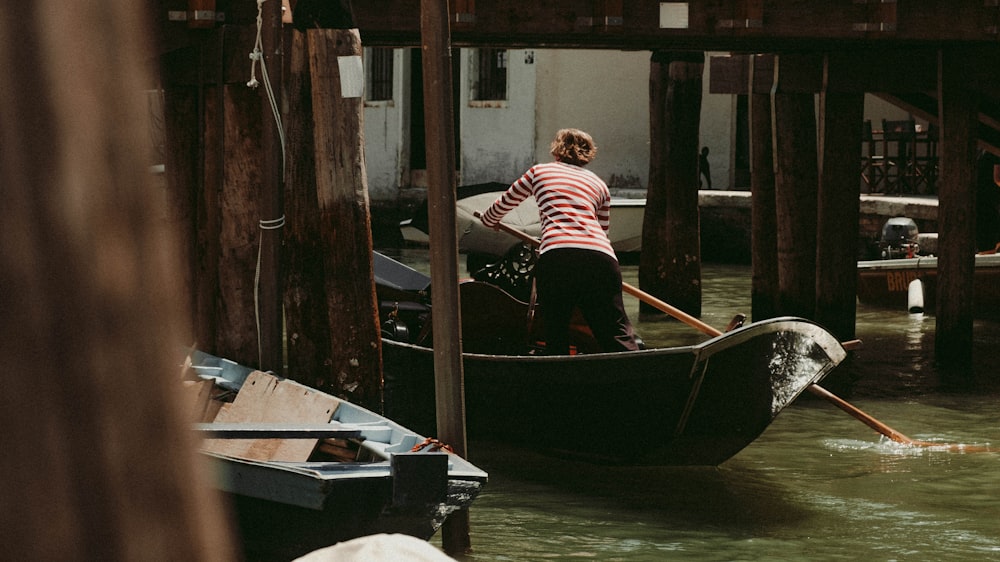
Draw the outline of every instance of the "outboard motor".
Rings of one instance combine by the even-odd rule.
[[[882,259],[911,258],[917,255],[920,249],[917,240],[919,234],[917,226],[914,220],[906,217],[895,217],[889,219],[884,225],[880,242]]]

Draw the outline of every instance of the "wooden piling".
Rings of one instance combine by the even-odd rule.
[[[306,34],[295,31],[290,40],[288,74],[286,85],[288,108],[286,119],[288,151],[289,155],[285,191],[286,220],[283,259],[285,324],[287,344],[287,377],[305,383],[322,381],[326,386],[328,365],[332,365],[329,312],[326,302],[324,244],[321,234],[321,213],[318,205],[313,115],[312,91]]]
[[[704,53],[680,53],[657,51],[652,54],[650,69],[650,169],[643,229],[643,251],[640,258],[639,283],[643,290],[694,316],[701,315],[701,265],[698,184],[699,133],[704,63]],[[642,302],[639,309],[644,313],[660,312]]]
[[[183,252],[187,255],[184,277],[190,278],[192,335],[185,340],[245,365],[257,366],[260,361],[255,284],[260,244],[260,195],[264,178],[262,134],[263,112],[259,93],[247,86],[250,66],[247,57],[253,47],[254,32],[251,28],[228,27],[205,33],[202,41],[162,57],[166,128],[168,143],[166,172],[171,192],[172,216],[178,225],[184,224]],[[230,65],[223,62],[237,56],[248,64]],[[177,107],[188,108],[179,114],[169,110]]]
[[[938,224],[939,228],[936,308],[935,361],[940,365],[959,372],[966,372],[972,361],[973,285],[975,245],[976,161],[976,128],[978,124],[978,95],[967,87],[965,66],[978,60],[967,51],[956,47],[942,49],[939,53],[939,79],[938,92],[941,133]]]
[[[850,73],[854,67],[853,62],[842,55],[828,54],[824,58],[824,87],[820,94],[819,120],[821,148],[821,165],[819,173],[819,200],[817,220],[816,304],[815,319],[843,342],[855,338],[856,315],[858,223],[860,214],[860,159],[856,156],[861,153],[864,94],[858,90],[848,92],[832,90],[828,85],[830,75]]]
[[[282,26],[282,2],[275,1],[262,5],[261,40],[261,69],[266,68],[266,75],[262,74],[259,80],[262,84],[257,88],[260,98],[261,120],[262,180],[259,193],[258,231],[259,259],[255,299],[259,353],[259,369],[282,373],[284,368],[283,345],[282,274],[282,244],[285,219],[283,200],[283,189],[285,161],[285,150],[282,139],[281,109],[283,105],[283,85],[284,53]]]
[[[456,191],[454,124],[452,97],[451,43],[447,0],[421,0],[421,35],[423,58],[423,81],[428,183],[428,211],[430,230],[431,277],[434,281],[433,293],[434,313],[432,318],[437,426],[440,439],[453,447],[456,453],[464,457],[467,453],[459,296],[458,285],[458,256],[455,211]],[[471,550],[468,510],[461,510],[448,517],[442,529],[443,549],[450,554],[458,554]]]
[[[773,98],[773,130],[775,151],[775,180],[779,279],[778,314],[814,318],[816,273],[816,227],[818,196],[817,136],[814,97],[812,91],[801,91],[796,87],[809,67],[809,61],[802,60],[796,55],[781,55],[776,58],[776,86]]]
[[[329,364],[321,371],[301,382],[346,397],[353,402],[377,411],[381,411],[381,344],[372,256],[373,249],[364,152],[362,85],[364,80],[361,63],[362,45],[358,29],[310,29],[306,33],[311,89],[317,206],[319,210],[319,230],[325,282],[324,286],[330,337]]]
[[[750,57],[750,67],[748,89],[750,100],[751,126],[751,157],[752,161],[751,178],[751,240],[752,268],[751,295],[751,317],[754,322],[777,316],[778,272],[777,247],[777,229],[772,121],[771,85],[773,81],[774,55],[755,55]]]

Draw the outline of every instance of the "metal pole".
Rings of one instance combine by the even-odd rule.
[[[459,295],[458,288],[458,256],[455,213],[456,197],[454,122],[452,95],[451,50],[447,0],[421,0],[422,53],[428,185],[428,209],[430,237],[431,277],[433,281],[433,337],[438,438],[452,446],[457,454],[466,457],[466,441]],[[450,554],[466,552],[471,548],[468,512],[464,510],[452,514],[446,521],[442,530],[443,549]]]

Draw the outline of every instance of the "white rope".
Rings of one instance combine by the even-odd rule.
[[[257,30],[254,49],[249,56],[251,60],[251,78],[247,83],[247,87],[256,88],[260,83],[256,77],[256,67],[259,62],[265,89],[278,132],[282,156],[282,177],[284,177],[286,155],[285,154],[285,137],[279,109],[272,85],[268,76],[263,50],[262,39],[263,15],[263,3],[267,0],[257,0],[258,13],[256,18]]]
[[[255,318],[257,330],[258,348],[258,366],[263,367],[261,327],[259,296],[259,290],[261,269],[263,238],[263,231],[268,230],[275,230],[283,228],[285,224],[285,216],[283,215],[277,219],[259,221],[259,229],[261,230],[258,247],[258,252],[254,280],[254,300]]]
[[[285,217],[283,214],[280,218],[271,220],[263,220],[259,221],[259,228],[263,230],[273,230],[282,228],[285,224]]]
[[[281,153],[281,172],[284,179],[286,160],[285,137],[278,104],[268,75],[263,52],[262,38],[263,16],[263,3],[267,0],[257,0],[258,13],[256,18],[257,30],[254,48],[249,57],[251,61],[251,78],[247,83],[248,88],[256,88],[260,84],[256,76],[256,67],[259,62],[265,90],[277,128]],[[285,223],[285,218],[283,214],[279,219],[259,220],[260,237],[254,283],[255,320],[257,329],[258,349],[258,365],[264,369],[263,358],[259,296],[259,288],[263,239],[263,231],[281,229]]]

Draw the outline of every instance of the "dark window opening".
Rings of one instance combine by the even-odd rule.
[[[507,100],[507,51],[502,49],[483,48],[478,50],[478,62],[477,83],[475,100]]]
[[[370,48],[368,55],[368,60],[366,66],[366,100],[371,101],[389,101],[393,99],[394,53],[392,48]]]

